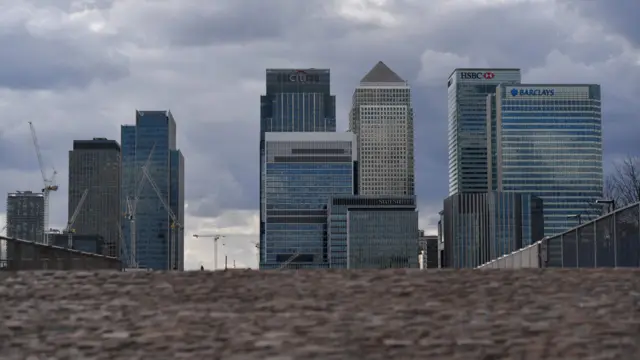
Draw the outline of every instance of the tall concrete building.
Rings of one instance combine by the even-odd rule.
[[[184,158],[181,152],[176,146],[176,123],[170,111],[136,111],[136,125],[123,125],[121,129],[122,167],[121,213],[128,213],[128,204],[134,204],[137,189],[143,175],[141,168],[150,157],[149,174],[160,194],[159,196],[152,185],[145,179],[135,207],[135,256],[138,266],[158,270],[167,270],[174,267],[178,270],[183,270],[184,258],[184,230],[179,227],[172,230],[173,221],[164,204],[169,207],[175,216],[179,225],[184,225]],[[125,247],[124,256],[128,266],[133,266],[129,262],[132,247],[130,221],[125,220],[122,227]],[[175,231],[175,243],[171,244],[172,231]]]
[[[519,84],[498,86],[495,96],[488,96],[487,121],[495,130],[495,144],[489,143],[489,152],[493,154],[488,165],[491,170],[489,174],[497,190],[532,193],[544,201],[544,214],[545,236],[552,236],[577,225],[580,219],[596,218],[598,213],[594,202],[603,196],[603,172],[600,86],[592,84]]]
[[[291,259],[291,266],[297,268],[326,268],[330,267],[327,239],[327,203],[333,195],[351,195],[354,191],[354,165],[357,154],[355,137],[353,133],[322,132],[300,132],[294,133],[270,132],[265,134],[265,199],[261,217],[265,220],[260,263],[260,269],[269,269],[278,268]]]
[[[266,69],[266,94],[261,96],[260,101],[261,108],[260,113],[260,189],[260,253],[265,255],[265,227],[266,223],[265,212],[265,163],[265,133],[270,132],[336,132],[336,103],[335,96],[330,93],[330,69]]]
[[[41,242],[44,232],[44,195],[41,193],[34,193],[30,191],[21,191],[13,193],[9,193],[7,197],[7,224],[6,233],[8,237]]]
[[[68,219],[70,219],[78,206],[84,192],[88,190],[85,200],[78,210],[78,214],[72,227],[77,235],[98,235],[102,237],[104,242],[104,255],[115,257],[120,257],[120,231],[122,216],[120,207],[121,153],[120,145],[114,140],[109,140],[105,138],[95,138],[91,140],[75,140],[69,155]]]
[[[352,107],[350,113],[350,130],[357,135],[359,153],[358,166],[358,194],[365,195],[410,196],[415,194],[414,144],[413,109],[411,103],[411,94],[409,84],[386,65],[380,61],[362,78],[352,97]]]
[[[448,145],[449,153],[449,196],[461,192],[485,192],[493,185],[489,184],[488,161],[490,154],[487,150],[487,141],[495,143],[495,139],[490,136],[492,129],[487,127],[486,115],[487,103],[487,95],[495,93],[496,87],[500,84],[511,84],[520,83],[521,79],[520,69],[496,69],[458,68],[453,71],[449,77],[448,84]]]

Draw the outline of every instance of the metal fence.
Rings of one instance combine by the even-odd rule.
[[[531,245],[482,265],[477,268],[525,268],[556,267],[577,268],[614,267],[640,267],[640,202],[616,210],[599,218],[585,223],[560,234],[546,238]]]

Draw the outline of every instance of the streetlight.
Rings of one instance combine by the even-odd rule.
[[[578,222],[578,225],[581,225],[582,223],[582,214],[575,214],[573,215],[568,215],[567,218],[576,218]]]
[[[609,205],[610,212],[615,211],[615,200],[613,200],[599,199],[594,202],[597,204],[604,204]]]
[[[213,238],[214,242],[214,271],[218,269],[217,262],[218,258],[217,257],[217,249],[218,239],[226,237],[223,235],[204,235],[194,234],[193,237],[196,238]]]

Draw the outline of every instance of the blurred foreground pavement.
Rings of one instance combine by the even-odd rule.
[[[179,273],[55,272],[0,273],[0,360],[69,359],[80,360],[99,359],[187,359],[191,360],[226,359],[250,360],[329,359],[458,359],[462,360],[531,359],[604,359],[627,360],[640,359],[640,271],[615,269],[581,270],[515,270],[421,271],[417,270],[260,272],[248,270]]]

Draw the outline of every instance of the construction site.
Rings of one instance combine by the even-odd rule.
[[[85,189],[73,213],[68,220],[66,226],[62,229],[52,229],[49,224],[51,193],[60,190],[56,180],[57,171],[53,167],[50,176],[47,172],[33,123],[29,122],[30,131],[43,183],[42,189],[38,192],[30,191],[18,191],[7,194],[7,220],[0,233],[6,232],[6,237],[0,237],[0,270],[64,269],[120,269],[121,265],[119,260],[114,257],[104,256],[104,239],[98,235],[76,234],[73,226],[85,202],[89,189]]]

